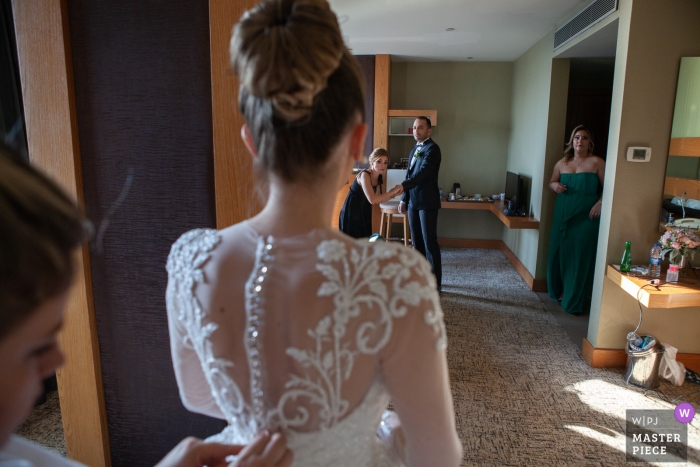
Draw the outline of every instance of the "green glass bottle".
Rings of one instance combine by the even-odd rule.
[[[625,249],[621,260],[620,267],[620,272],[630,272],[631,268],[631,242],[625,242]]]

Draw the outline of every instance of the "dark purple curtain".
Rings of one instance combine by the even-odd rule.
[[[225,423],[187,412],[180,401],[172,367],[164,299],[166,283],[165,263],[171,244],[184,232],[195,227],[215,227],[208,2],[183,0],[145,1],[68,0],[68,5],[80,145],[87,214],[94,223],[96,232],[89,251],[113,466],[152,466],[185,435],[205,437],[221,430]]]

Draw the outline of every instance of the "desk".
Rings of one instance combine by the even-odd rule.
[[[641,303],[648,308],[672,308],[700,306],[700,285],[688,283],[680,282],[676,284],[663,282],[659,290],[657,290],[652,287],[647,287],[640,291],[641,287],[648,283],[649,278],[640,278],[627,276],[611,265],[607,265],[606,277],[636,299],[638,294]],[[692,282],[696,282],[694,275]]]
[[[490,211],[510,229],[539,229],[540,225],[539,221],[530,216],[523,217],[515,216],[506,216],[503,212],[505,207],[503,201],[486,202],[454,201],[441,200],[441,207],[444,209],[483,210]]]

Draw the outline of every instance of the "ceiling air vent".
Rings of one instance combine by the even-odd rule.
[[[585,8],[577,15],[564,25],[555,31],[554,40],[554,49],[560,47],[610,14],[617,10],[618,6],[618,0],[595,0]]]

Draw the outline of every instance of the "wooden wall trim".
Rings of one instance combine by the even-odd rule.
[[[389,117],[410,117],[425,116],[429,118],[431,122],[431,126],[437,126],[437,110],[434,109],[430,110],[399,109],[398,109],[393,109],[389,110]]]
[[[532,290],[535,292],[547,292],[547,285],[545,280],[541,280],[535,279],[527,269],[520,261],[517,257],[508,247],[503,241],[502,244],[501,249],[514,267]]]
[[[686,137],[682,138],[671,138],[669,150],[669,156],[687,156],[696,157],[700,156],[700,137]]]
[[[501,249],[501,245],[503,244],[502,240],[482,239],[449,238],[443,237],[438,237],[438,244],[442,247],[469,248]]]
[[[209,0],[210,18],[210,37],[211,59],[213,141],[217,228],[221,229],[249,218],[258,213],[263,207],[263,194],[260,190],[253,166],[253,159],[245,147],[240,136],[240,131],[245,120],[238,110],[238,81],[230,67],[229,46],[233,26],[240,18],[245,11],[253,7],[257,2],[253,0],[241,0],[233,2],[226,0]]]
[[[625,368],[627,365],[627,355],[624,349],[602,349],[593,347],[591,343],[584,337],[582,348],[582,354],[584,358],[591,367],[602,368]],[[682,363],[685,367],[700,373],[700,354],[684,353],[677,353],[676,357],[676,361]]]
[[[375,55],[374,105],[373,148],[382,147],[389,151],[388,124],[388,119],[390,95],[390,72],[391,64],[390,55],[386,54]],[[372,212],[372,231],[378,233],[381,219],[381,210],[378,205],[373,205]]]
[[[374,129],[373,148],[382,147],[389,150],[388,129],[388,121],[390,90],[390,72],[391,64],[390,55],[386,54],[375,55],[375,84],[374,107]]]
[[[66,0],[12,0],[30,161],[56,179],[82,206],[83,191],[69,34]],[[58,338],[66,356],[66,365],[56,373],[68,457],[94,467],[109,467],[111,463],[94,306],[92,295],[88,249],[86,244],[77,255],[78,265],[76,279],[67,304],[64,325]]]
[[[695,199],[700,199],[700,181],[696,180],[673,177],[666,177],[663,192],[664,194]]]
[[[624,350],[618,349],[597,349],[584,337],[582,344],[582,355],[591,367],[602,368],[617,368],[626,367],[627,356]]]

